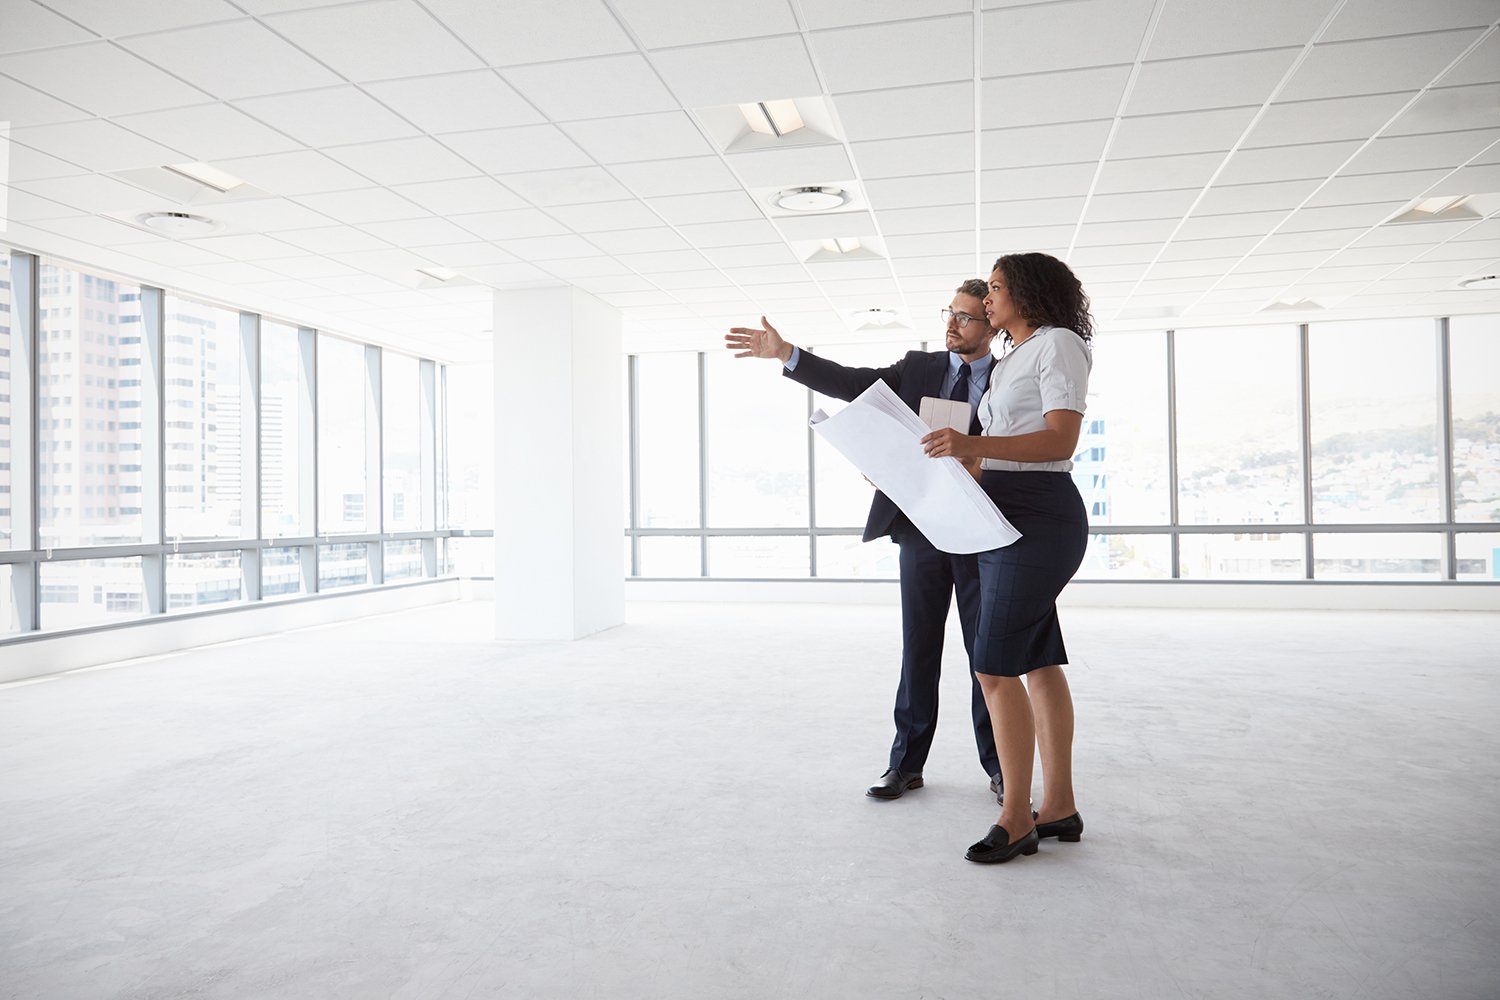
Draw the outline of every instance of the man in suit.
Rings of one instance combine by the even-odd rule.
[[[898,544],[903,633],[901,672],[894,713],[896,731],[887,770],[866,794],[877,799],[894,799],[923,784],[922,773],[937,723],[939,676],[946,620],[955,590],[966,652],[972,653],[980,602],[976,556],[940,553],[883,493],[876,491],[863,536],[864,542],[888,535]],[[726,337],[726,346],[740,357],[776,358],[782,362],[784,376],[831,397],[850,401],[881,379],[914,411],[919,412],[921,399],[926,396],[965,400],[975,414],[993,365],[991,345],[996,333],[987,323],[983,303],[988,288],[982,279],[969,279],[960,286],[943,315],[946,321],[946,351],[911,351],[893,365],[882,368],[849,368],[789,344],[763,316],[764,329],[734,327]],[[991,778],[991,792],[1004,796],[991,722],[978,683],[971,671],[971,712],[980,761]],[[968,431],[980,432],[975,416]]]

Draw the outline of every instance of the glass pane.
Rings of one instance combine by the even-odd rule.
[[[874,489],[846,458],[817,435],[813,435],[816,523],[820,527],[863,528],[867,518]],[[885,367],[893,364],[904,356],[905,348],[888,343],[876,345],[837,346],[815,351],[831,360],[850,367]],[[813,406],[831,414],[848,405],[843,401],[814,392]],[[774,361],[758,363],[774,366]],[[820,562],[820,575],[825,575]],[[784,388],[777,395],[789,392]]]
[[[639,538],[640,577],[701,577],[701,543],[698,537],[680,537],[651,536]]]
[[[421,443],[419,363],[417,359],[385,351],[382,358],[383,460],[384,531],[413,531],[434,526],[422,523]]]
[[[464,577],[494,577],[495,541],[492,537],[456,537],[448,539],[448,551],[449,573]]]
[[[1170,536],[1163,534],[1125,535],[1096,535],[1091,535],[1082,565],[1075,575],[1076,579],[1169,579],[1171,575],[1171,557]]]
[[[319,534],[369,531],[366,508],[366,399],[367,371],[364,346],[321,335],[318,339],[318,482],[320,495]]]
[[[779,578],[803,579],[810,575],[808,538],[758,536],[709,538],[708,559],[709,575],[713,577]]]
[[[384,561],[384,570],[383,579],[387,582],[399,579],[416,578],[424,576],[421,541],[414,539],[386,542],[383,547]]]
[[[776,362],[757,359],[735,359],[724,350],[706,358],[706,376],[708,467],[708,524],[719,527],[807,526],[808,520],[807,487],[808,430],[805,392],[779,374]],[[806,567],[797,575],[806,576]]]
[[[1179,551],[1180,578],[1197,580],[1224,579],[1264,580],[1283,579],[1304,579],[1304,535],[1300,533],[1256,532],[1228,534],[1186,534],[1181,536]]]
[[[8,549],[12,547],[12,451],[12,376],[11,289],[10,254],[6,248],[0,246],[0,549]],[[0,631],[6,631],[5,622],[9,620],[9,570],[0,570]],[[18,547],[29,547],[28,540]]]
[[[1083,426],[1072,475],[1088,507],[1090,524],[1167,524],[1169,519],[1166,359],[1164,332],[1104,334],[1094,339],[1094,359]]]
[[[1450,322],[1450,338],[1455,520],[1459,522],[1500,522],[1500,373],[1500,316],[1454,317]]]
[[[318,574],[320,591],[367,585],[369,580],[367,547],[365,543],[339,543],[318,545]]]
[[[8,634],[18,632],[20,623],[16,608],[14,591],[15,573],[28,571],[9,564],[0,564],[0,634]]]
[[[893,580],[899,578],[899,548],[886,537],[868,543],[862,542],[858,536],[819,536],[817,540],[817,574],[819,578],[852,579],[880,579]]]
[[[263,600],[296,595],[303,592],[301,566],[300,549],[293,547],[272,547],[261,550],[261,594]]]
[[[1314,324],[1310,329],[1309,366],[1312,449],[1313,520],[1318,523],[1380,523],[1440,520],[1435,324],[1429,319]]]
[[[1302,523],[1304,517],[1300,451],[1300,345],[1296,326],[1185,330],[1175,337],[1179,503],[1179,519],[1182,524]]]
[[[448,468],[447,499],[449,526],[456,528],[485,529],[493,526],[495,514],[493,368],[488,365],[449,366],[447,370]]]
[[[699,527],[699,464],[697,353],[674,353],[640,355],[637,360],[640,527]]]
[[[147,614],[141,557],[61,562],[44,562],[40,564],[40,626],[44,629],[60,629],[141,618]]]
[[[1460,533],[1455,536],[1456,576],[1457,580],[1486,581],[1500,581],[1500,533]]]
[[[1314,577],[1321,580],[1338,579],[1365,581],[1435,580],[1441,578],[1441,557],[1444,538],[1441,534],[1321,533],[1313,537]]]
[[[166,537],[170,538],[241,537],[241,354],[240,313],[169,295],[164,296],[164,413]]]
[[[38,520],[43,546],[79,546],[142,541],[142,465],[143,421],[142,318],[139,286],[45,263],[40,268],[38,368]]]
[[[302,403],[305,392],[300,360],[299,329],[263,319],[261,326],[261,479],[262,531],[267,538],[303,535],[311,532],[311,524],[304,525],[301,518],[302,458],[304,451],[310,458],[312,427],[304,425]]]
[[[167,555],[166,564],[167,610],[171,611],[211,605],[243,601],[243,586],[240,551]]]

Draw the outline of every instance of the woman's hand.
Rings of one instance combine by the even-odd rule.
[[[921,439],[924,453],[930,457],[978,458],[976,438],[959,432],[951,428],[941,428],[930,433]]]

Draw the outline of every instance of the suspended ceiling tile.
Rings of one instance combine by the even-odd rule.
[[[83,119],[90,117],[89,113],[17,81],[0,76],[0,108],[4,108],[5,119],[14,127],[45,124]]]
[[[160,247],[181,246],[160,238],[146,231],[113,219],[93,215],[38,220],[37,228],[103,247],[132,246],[130,253],[145,256],[146,246]],[[194,258],[192,262],[202,263],[225,260],[221,255],[204,252],[185,256]],[[164,258],[160,263],[175,263]],[[137,252],[134,246],[141,246],[141,252]],[[170,252],[164,252],[163,257],[170,256]]]
[[[1131,116],[1262,104],[1269,98],[1299,52],[1295,49],[1275,49],[1188,58],[1164,62],[1151,62],[1143,65],[1126,110]]]
[[[1119,109],[1121,96],[1130,73],[1128,65],[985,79],[982,83],[982,128],[986,130],[1063,122],[1113,118]]]
[[[727,155],[726,162],[747,188],[772,187],[817,186],[854,177],[854,169],[843,146],[839,145],[793,147]]]
[[[1110,159],[1105,162],[1095,188],[1096,193],[1104,194],[1203,187],[1224,161],[1225,154],[1218,152],[1129,159]]]
[[[320,254],[341,253],[382,248],[386,246],[384,242],[367,233],[349,226],[334,225],[276,232],[277,239],[311,252]]]
[[[356,269],[346,264],[319,255],[301,255],[297,256],[273,258],[259,261],[261,266],[290,278],[305,280],[310,279],[343,276],[358,273]]]
[[[220,99],[229,100],[333,86],[343,83],[340,77],[257,22],[244,20],[131,37],[119,44]]]
[[[379,101],[429,134],[471,131],[543,123],[544,117],[493,71],[487,69],[365,84],[364,89]]]
[[[705,248],[701,251],[709,261],[719,268],[728,268],[784,264],[795,264],[798,258],[785,243],[775,243]]]
[[[93,113],[106,116],[201,103],[211,96],[177,79],[145,61],[104,41],[59,49],[0,56],[0,72],[16,78],[55,97]]]
[[[511,0],[503,4],[475,3],[470,0],[423,0],[426,7],[477,52],[490,66],[505,66],[551,60],[572,56],[587,57],[634,51],[635,46],[602,0]],[[570,26],[566,33],[559,33],[559,25]]]
[[[1008,230],[1027,229],[1037,227],[1072,227],[1076,225],[1084,205],[1084,197],[1075,197],[995,202],[987,202],[981,206],[980,225],[984,230],[1003,229]],[[965,206],[967,211],[972,212],[971,207]]]
[[[621,164],[612,166],[611,171],[618,180],[629,188],[639,197],[647,198],[661,195],[699,193],[735,190],[741,186],[734,175],[718,156],[677,159],[666,163],[658,162]]]
[[[1455,32],[1318,44],[1277,99],[1289,101],[1354,96],[1371,93],[1416,90],[1426,86],[1478,36],[1479,31],[1468,30]]]
[[[92,174],[21,182],[10,185],[13,190],[26,192],[69,207],[70,211],[57,211],[40,204],[35,210],[48,212],[31,218],[63,217],[70,214],[132,212],[158,209],[171,210],[179,207],[169,200],[107,176]],[[31,221],[24,216],[25,207],[13,198],[9,210],[9,216],[20,221]]]
[[[614,0],[614,6],[644,48],[653,49],[738,39],[747,37],[794,33],[800,29],[789,5],[784,3],[745,3],[740,0],[695,0],[691,16],[684,16],[680,4],[659,0]]]
[[[327,216],[290,200],[273,198],[247,201],[215,203],[210,211],[213,216],[243,231],[252,232],[272,232],[310,228],[331,221]]]
[[[1161,250],[1160,257],[1162,262],[1212,259],[1243,256],[1258,244],[1260,238],[1256,236],[1227,237],[1192,239],[1176,238]]]
[[[12,129],[11,140],[95,171],[106,172],[183,162],[184,154],[136,135],[108,121],[91,120]]]
[[[210,162],[238,157],[301,150],[300,143],[260,123],[228,105],[216,103],[114,118],[115,123],[149,139],[183,152],[190,161]]]
[[[471,243],[437,244],[422,247],[421,254],[444,266],[455,269],[470,267],[515,262],[515,256],[488,242],[469,242]]]
[[[1203,216],[1264,210],[1290,211],[1298,206],[1318,187],[1319,181],[1315,179],[1296,180],[1264,183],[1231,185],[1217,184],[1210,188],[1196,209],[1195,214]]]
[[[708,261],[695,251],[689,250],[681,250],[617,255],[621,261],[641,274],[706,269],[711,267]]]
[[[534,208],[523,208],[514,210],[456,215],[450,218],[469,232],[485,240],[496,241],[568,234],[567,227],[549,215]]]
[[[1187,213],[1200,193],[1200,187],[1174,190],[1112,194],[1096,194],[1089,202],[1086,218],[1088,222],[1101,222],[1180,218]]]
[[[625,233],[664,228],[662,219],[643,202],[636,199],[571,206],[559,206],[549,209],[549,214],[576,232],[589,234],[611,232],[617,233],[617,239]]]
[[[489,177],[469,177],[391,186],[392,191],[432,213],[443,216],[473,213],[502,211],[528,207],[525,201]]]
[[[238,261],[225,261],[225,262],[183,265],[181,269],[187,272],[214,280],[238,284],[255,282],[280,280],[280,276],[257,265]]]
[[[948,83],[923,87],[903,88],[838,95],[835,101],[846,139],[853,142],[971,131],[974,124],[974,88],[972,83]]]
[[[1460,61],[1458,65],[1437,83],[1444,87],[1472,84],[1500,82],[1500,31],[1489,35],[1472,51]]]
[[[652,62],[684,106],[700,108],[819,94],[823,91],[801,35],[771,37],[658,51],[652,54]]]
[[[45,0],[46,6],[106,38],[176,28],[210,22],[232,20],[245,17],[241,10],[222,0],[111,0],[107,3],[100,3],[95,0]]]
[[[552,236],[543,236],[520,239],[499,241],[502,247],[524,261],[548,261],[557,259],[598,256],[598,248],[582,237],[570,234]]]
[[[1423,195],[1432,185],[1446,176],[1449,172],[1440,169],[1348,176],[1342,175],[1331,178],[1308,203],[1310,207],[1358,204],[1390,199],[1409,200]]]
[[[562,130],[598,163],[609,164],[713,155],[714,149],[689,116],[679,110],[652,114],[571,122],[562,126]]]
[[[1428,32],[1468,27],[1487,27],[1498,15],[1493,0],[1445,0],[1441,3],[1412,3],[1407,0],[1349,0],[1322,36],[1323,42]]]
[[[1153,0],[1079,0],[1069,3],[1003,8],[982,14],[982,36],[991,46],[981,54],[983,77],[1132,63],[1136,59],[1154,4]],[[962,37],[965,29],[953,29],[949,38]],[[999,58],[988,58],[992,50]]]
[[[1500,107],[1500,84],[1493,83],[1460,87],[1432,89],[1421,96],[1411,108],[1385,130],[1384,135],[1391,136],[1485,128],[1494,125],[1497,119],[1496,107]]]
[[[865,194],[878,213],[890,209],[900,209],[959,204],[974,204],[976,195],[973,170],[963,173],[952,173],[915,177],[867,181],[864,186]]]
[[[745,192],[723,192],[661,197],[648,200],[648,204],[672,225],[688,225],[692,224],[757,219],[763,217],[761,210]]]
[[[1342,172],[1353,174],[1456,168],[1500,140],[1500,128],[1414,136],[1398,136],[1374,139]]]
[[[442,135],[437,140],[489,174],[500,174],[591,166],[593,160],[554,124],[543,124]]]
[[[1147,54],[1148,59],[1157,60],[1286,47],[1299,47],[1311,40],[1331,7],[1331,2],[1310,3],[1305,0],[1264,0],[1255,4],[1227,4],[1211,0],[1180,0],[1165,6]]]
[[[1286,212],[1270,211],[1204,216],[1193,216],[1185,221],[1177,233],[1177,238],[1185,241],[1253,236],[1258,237],[1263,236],[1271,231],[1288,216]]]
[[[812,48],[830,93],[841,93],[973,79],[973,45],[959,44],[972,38],[973,17],[963,15],[816,31],[812,36]]]
[[[975,161],[974,137],[972,132],[856,143],[851,148],[861,176],[867,179],[909,176],[971,168]]]
[[[285,257],[296,252],[296,248],[283,241],[257,233],[208,237],[192,241],[194,246],[230,259],[256,262],[279,257]]]
[[[1400,92],[1293,102],[1278,102],[1270,106],[1245,142],[1246,148],[1253,148],[1368,138],[1387,124],[1410,98],[1413,92]]]
[[[1123,118],[1110,144],[1109,155],[1115,158],[1184,154],[1229,150],[1240,140],[1258,108],[1250,106]]]
[[[464,241],[473,238],[468,231],[450,220],[432,217],[417,219],[367,223],[360,227],[386,241],[396,245],[416,248]]]
[[[0,53],[18,52],[30,49],[44,49],[96,40],[96,34],[40,4],[8,2],[5,9],[4,32],[0,36]]]
[[[428,214],[418,206],[384,188],[367,188],[359,190],[318,193],[298,196],[295,201],[334,220],[353,225],[369,222],[416,218]]]
[[[577,167],[568,169],[553,169],[509,174],[504,177],[504,184],[539,207],[621,200],[631,197],[631,193],[611,177],[602,167]]]
[[[416,137],[373,143],[344,146],[327,150],[327,155],[383,185],[390,185],[473,177],[481,171],[429,137]]]
[[[1377,226],[1401,210],[1404,200],[1352,205],[1340,205],[1302,209],[1295,213],[1285,222],[1280,231],[1289,233],[1310,231],[1321,232],[1329,229]]]
[[[1111,129],[1111,120],[1053,124],[983,131],[981,135],[981,165],[985,170],[1081,163],[1095,165],[1102,154]]]
[[[589,240],[603,252],[612,253],[648,252],[692,249],[689,243],[670,227],[657,226],[652,228],[624,229],[613,231],[588,231]]]
[[[686,225],[678,227],[683,236],[700,249],[707,248],[748,245],[774,242],[781,239],[780,231],[769,221],[762,218]]]
[[[12,144],[9,148],[8,174],[6,179],[11,182],[81,175],[90,172],[85,168],[19,144]]]
[[[908,0],[801,0],[800,7],[807,27],[813,30],[898,20],[911,17],[916,11]],[[972,10],[972,0],[923,0],[919,13],[929,16],[964,13]]]
[[[1227,166],[1217,179],[1216,184],[1235,184],[1264,183],[1312,178],[1320,181],[1335,172],[1362,144],[1357,141],[1348,141],[1238,150],[1231,158]]]
[[[236,102],[236,106],[252,116],[310,146],[324,147],[408,137],[416,134],[417,130],[371,98],[353,87],[344,86],[327,89],[244,99]]]
[[[1084,195],[1089,191],[1098,168],[1095,162],[1039,167],[1023,167],[984,171],[981,180],[981,193],[984,201],[1004,201]]]
[[[507,68],[501,73],[511,85],[554,122],[675,110],[678,104],[642,56],[636,53]]]
[[[435,66],[451,70],[480,68],[483,62],[422,8],[409,0],[367,0],[359,4],[270,15],[262,19],[266,25],[353,83],[430,74]]]
[[[373,181],[315,151],[300,151],[220,160],[216,165],[263,191],[282,196],[294,196],[340,190],[350,190],[372,186]]]

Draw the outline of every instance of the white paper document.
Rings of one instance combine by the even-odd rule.
[[[955,554],[975,553],[1009,545],[1020,536],[958,460],[950,457],[934,459],[925,455],[919,442],[930,429],[883,381],[878,381],[832,417],[819,410],[810,418],[811,427],[893,501],[938,550]]]

